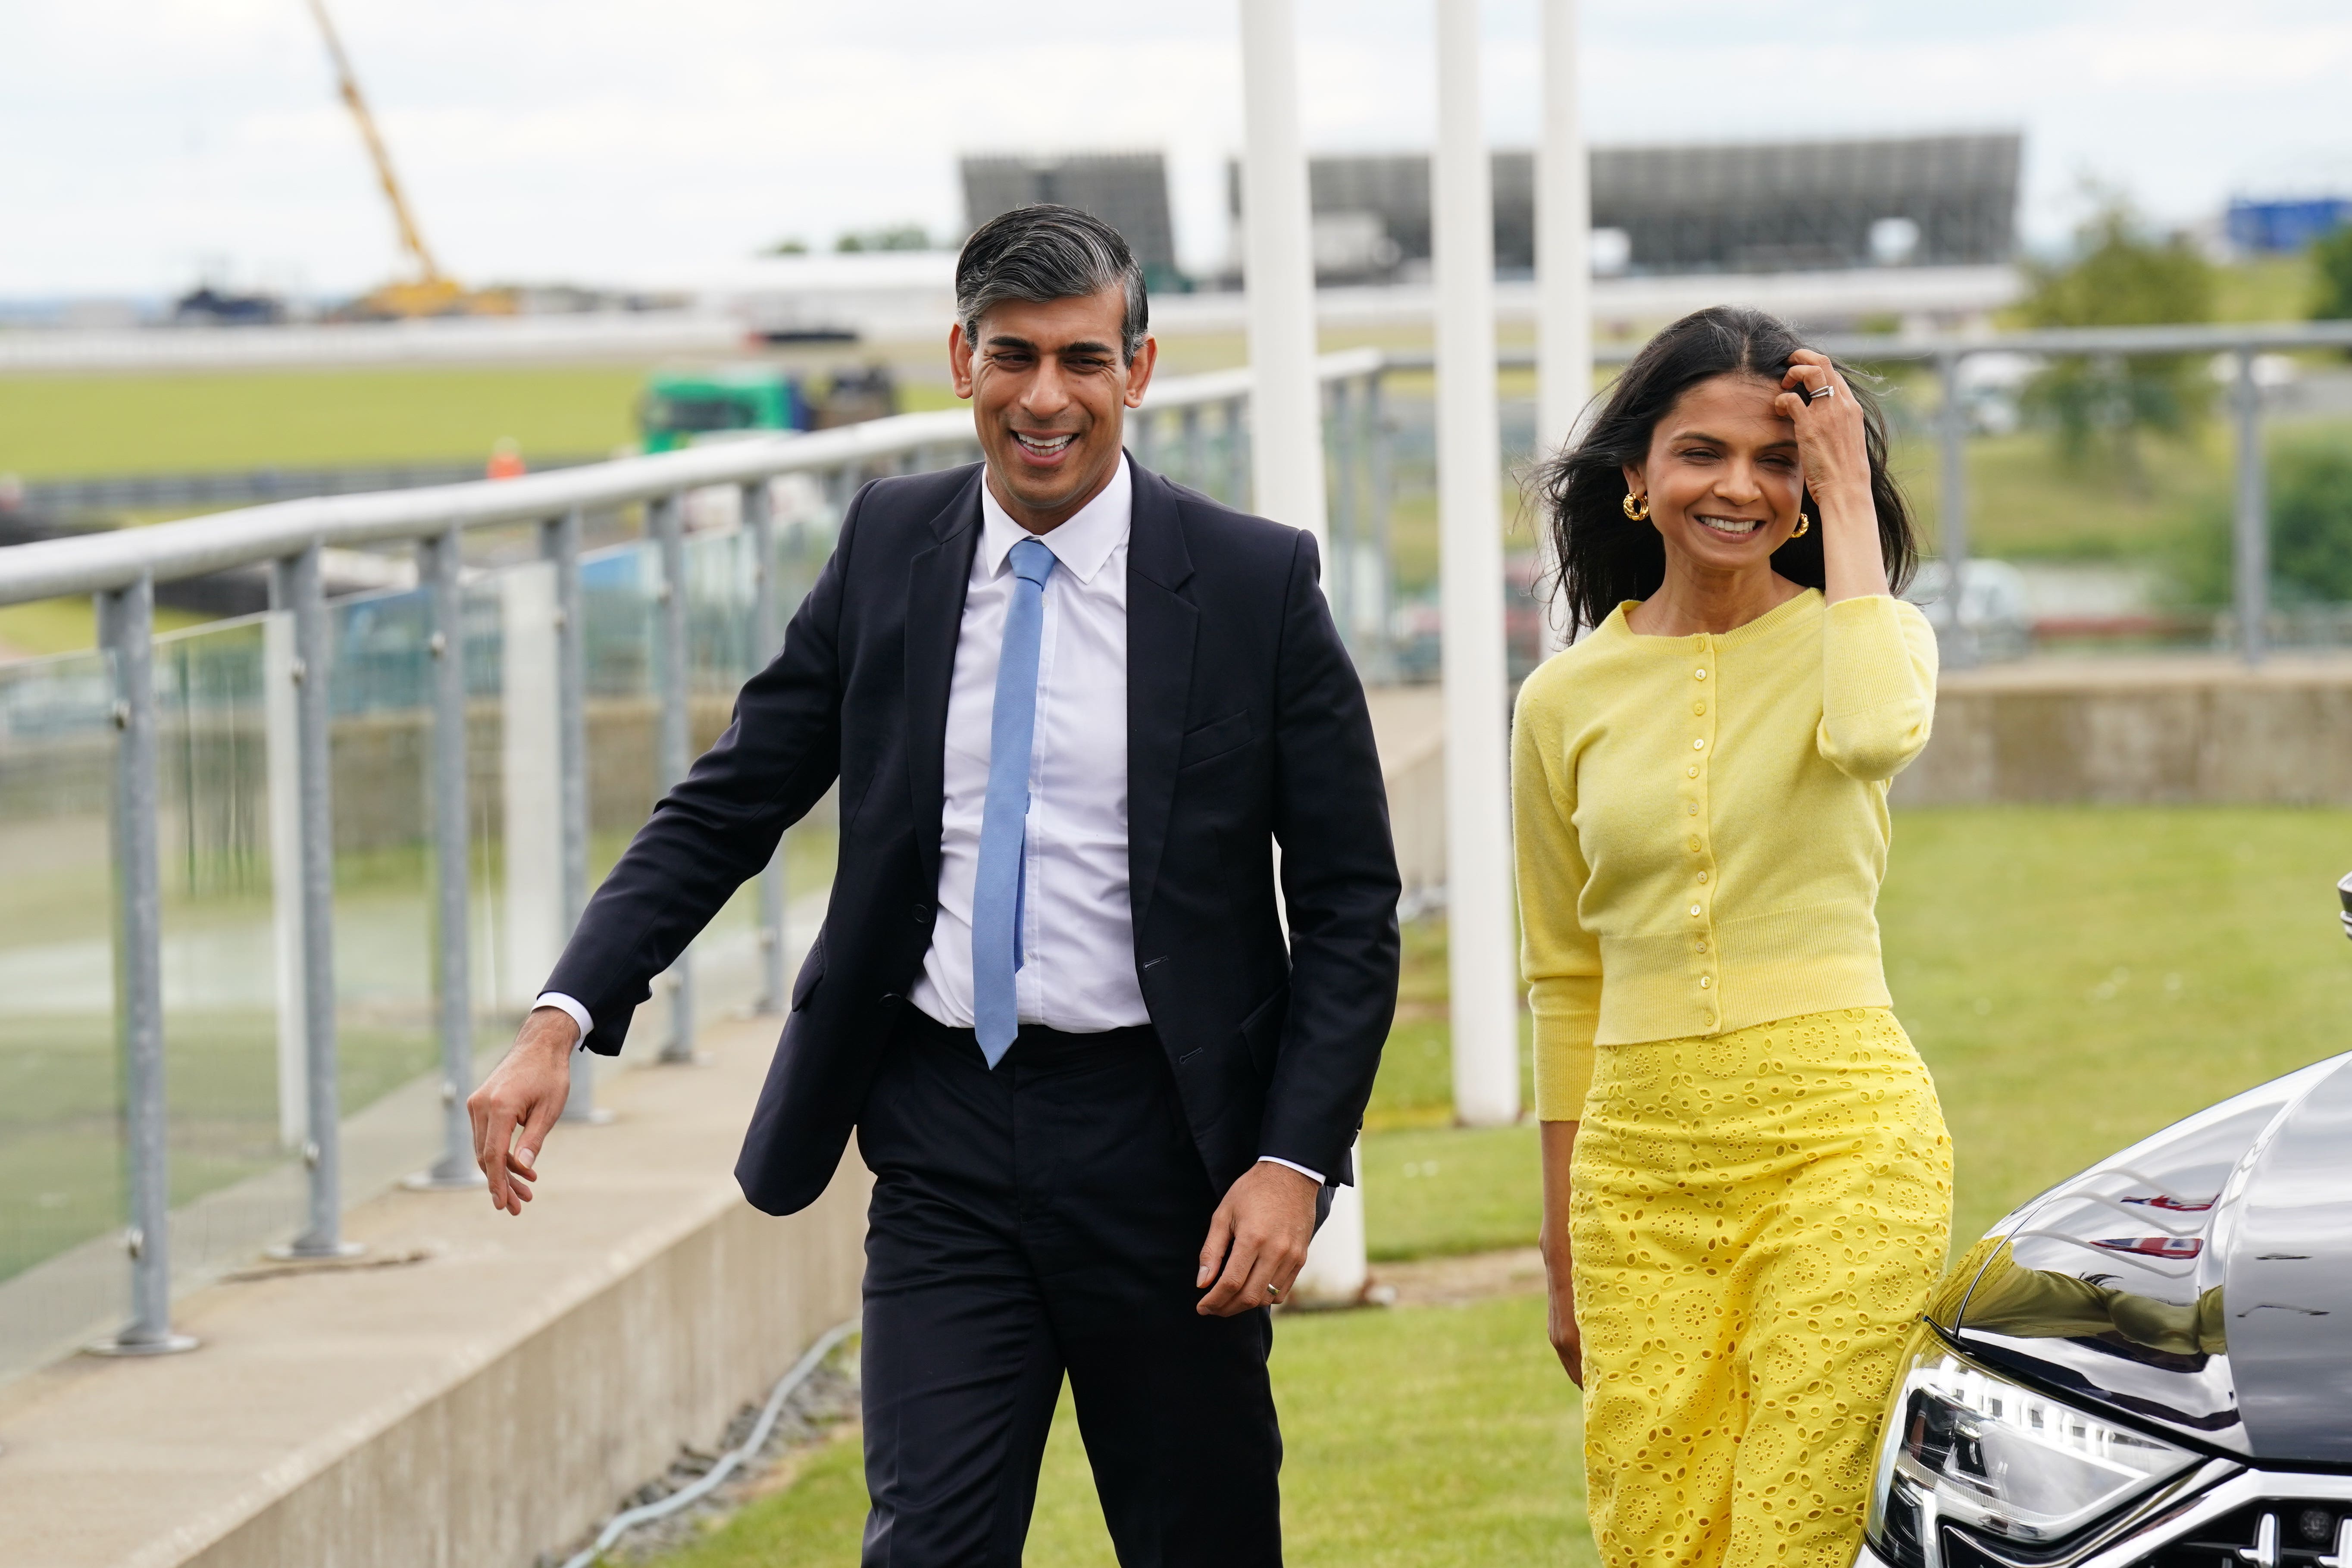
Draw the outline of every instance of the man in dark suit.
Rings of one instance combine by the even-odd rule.
[[[900,1568],[1019,1563],[1050,1415],[1066,1373],[1112,1537],[1127,1564],[1277,1564],[1279,1436],[1267,1376],[1269,1313],[1302,1265],[1330,1184],[1342,1183],[1394,1006],[1399,887],[1366,702],[1319,591],[1312,535],[1236,512],[1134,465],[1121,448],[1123,411],[1140,405],[1155,363],[1140,271],[1115,230],[1074,209],[1039,205],[983,225],[960,257],[950,355],[957,393],[972,401],[984,464],[866,486],[774,662],[742,688],[733,724],[656,810],[591,903],[514,1048],[470,1102],[492,1204],[519,1215],[565,1092],[572,1047],[615,1053],[650,984],[826,789],[840,783],[840,855],[824,927],[808,956],[736,1171],[750,1202],[789,1214],[824,1190],[854,1128],[873,1176],[862,1358],[870,1516],[864,1561]]]

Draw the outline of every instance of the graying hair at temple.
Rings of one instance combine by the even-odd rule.
[[[1004,213],[978,227],[962,247],[956,267],[956,310],[968,340],[976,340],[979,321],[992,307],[1008,300],[1039,303],[1092,295],[1110,287],[1121,288],[1125,301],[1120,337],[1123,359],[1132,362],[1148,331],[1148,303],[1143,272],[1122,237],[1108,224],[1074,207],[1044,203]]]

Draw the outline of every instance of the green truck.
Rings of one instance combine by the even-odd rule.
[[[734,432],[803,430],[813,427],[812,408],[798,379],[773,366],[751,364],[705,370],[655,373],[639,401],[638,416],[646,453],[666,452],[692,445],[698,438]]]
[[[887,365],[836,370],[817,383],[768,364],[746,363],[709,369],[660,371],[650,377],[637,407],[644,452],[656,453],[677,449],[707,438],[724,438],[731,433],[819,430],[898,413],[898,391]]]

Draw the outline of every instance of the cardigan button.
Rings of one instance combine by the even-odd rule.
[[[1704,702],[1694,702],[1692,710],[1695,716],[1703,716],[1706,710]]]
[[[1692,745],[1694,750],[1703,750],[1706,743],[1703,738],[1693,740]]]
[[[1690,913],[1695,918],[1700,917],[1702,913],[1702,906],[1694,902],[1690,909]]]
[[[1704,681],[1707,677],[1707,672],[1706,668],[1700,668],[1695,670],[1695,679]]]
[[[1702,975],[1699,979],[1699,984],[1703,989],[1711,987],[1711,976]]]

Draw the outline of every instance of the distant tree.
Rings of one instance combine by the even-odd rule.
[[[850,231],[840,236],[835,244],[835,251],[846,253],[882,251],[919,251],[930,248],[930,237],[920,224],[906,223],[861,231]]]
[[[2340,442],[2307,438],[2281,443],[2270,452],[2266,467],[2273,594],[2279,604],[2352,604],[2352,450]],[[2226,604],[2232,589],[2232,511],[2228,499],[2216,494],[2199,507],[2172,563],[2174,575],[2188,603],[2206,605]]]
[[[2031,289],[2022,313],[2035,327],[2084,327],[2181,323],[2210,321],[2215,309],[2216,281],[2212,267],[2180,236],[2157,237],[2123,196],[2101,192],[2098,210],[2077,232],[2073,258],[2062,266],[2030,266]],[[2138,445],[2142,431],[2183,433],[2203,416],[2211,390],[2202,362],[2189,355],[2067,357],[2053,361],[2027,388],[2026,408],[2054,426],[2062,451],[2072,461],[2101,454],[2112,459],[2135,490],[2147,487]]]
[[[2312,250],[2315,286],[2312,315],[2315,320],[2352,320],[2352,225],[2345,225],[2314,245]]]
[[[797,237],[786,237],[765,248],[761,254],[779,256],[806,255],[810,247],[804,241]]]

